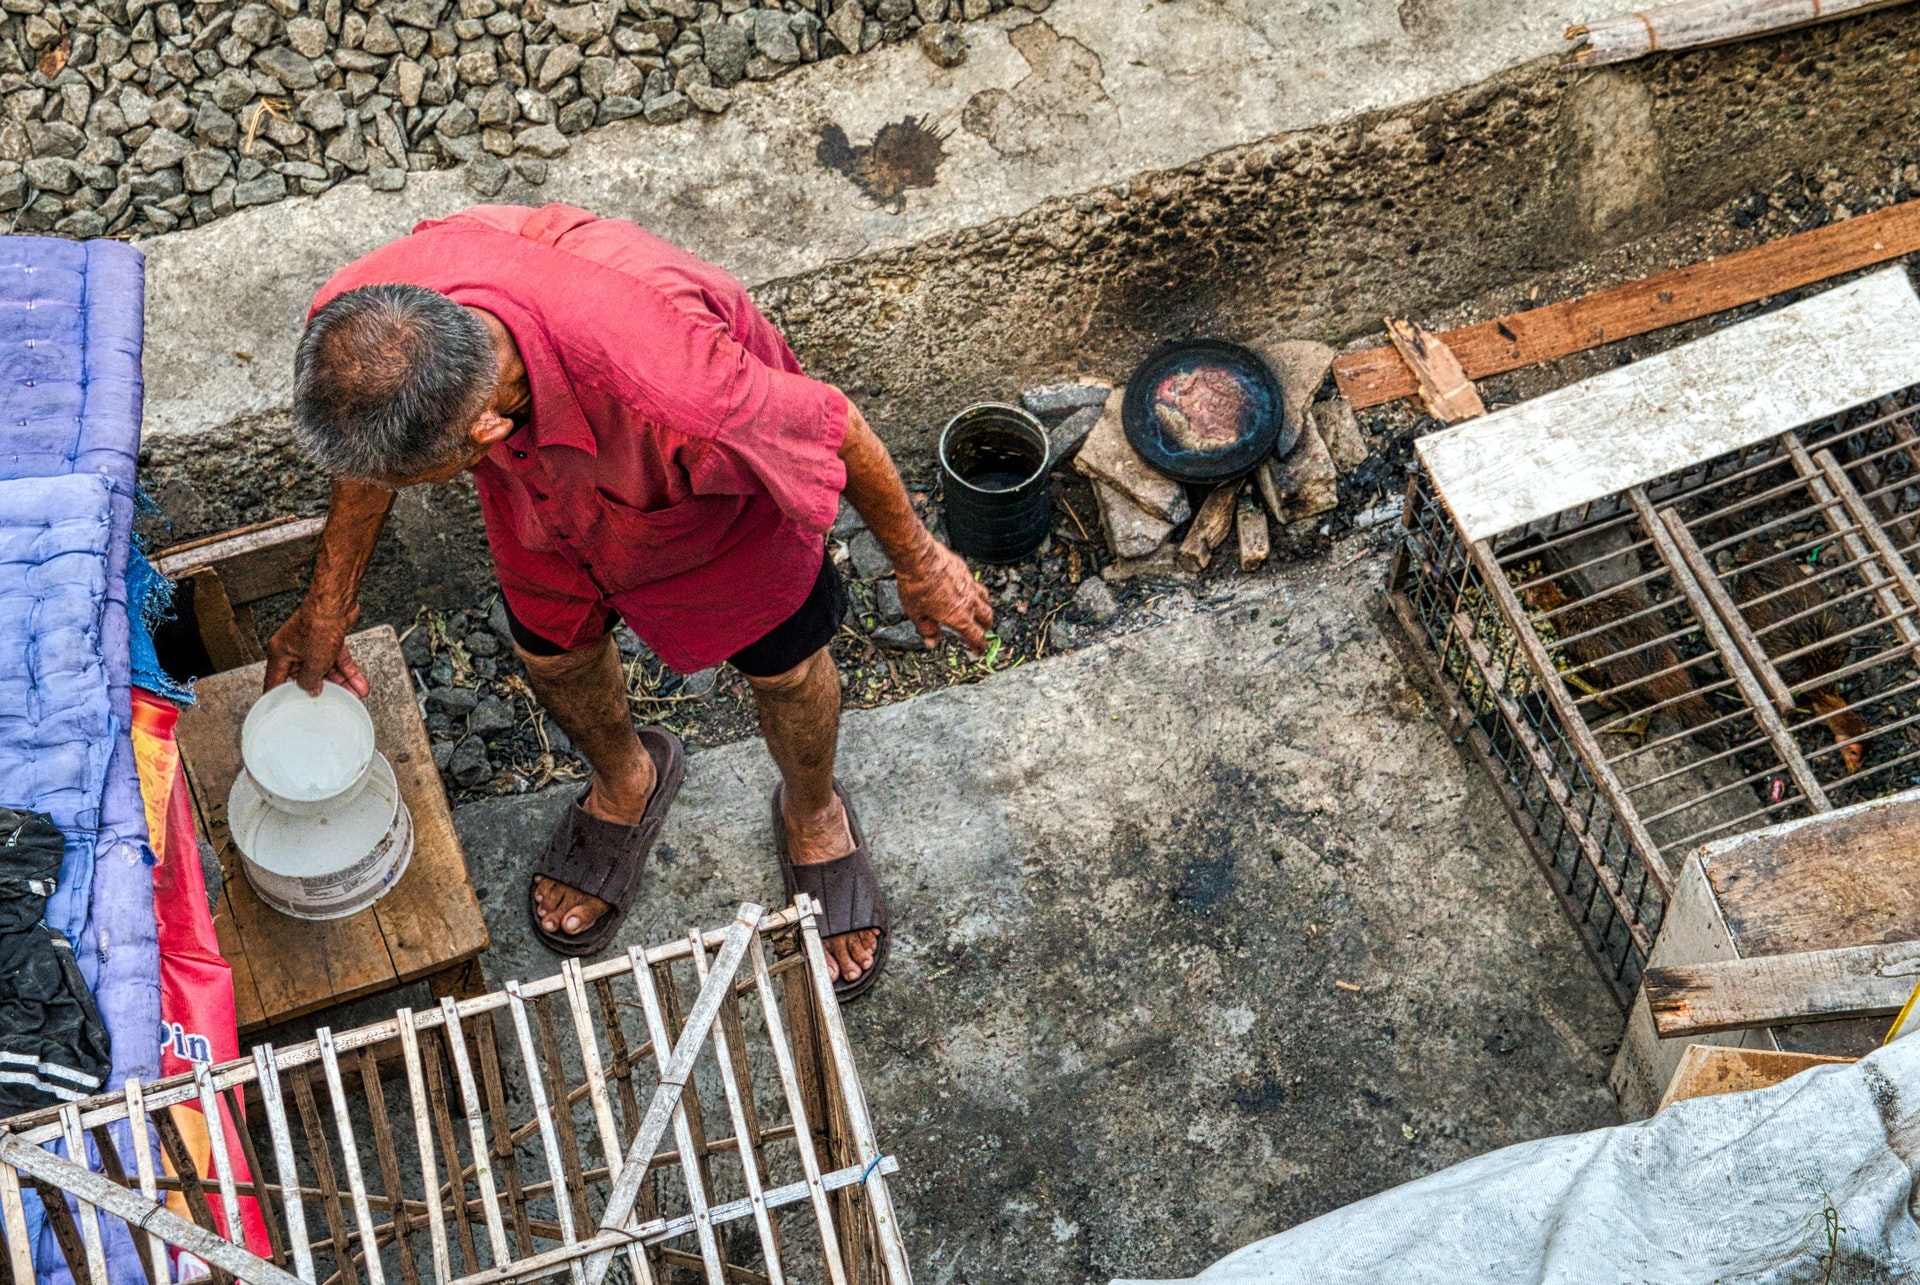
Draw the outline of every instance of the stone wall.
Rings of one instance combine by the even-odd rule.
[[[398,190],[409,172],[466,164],[468,184],[484,198],[498,193],[513,174],[536,186],[575,134],[635,116],[659,125],[727,109],[739,81],[772,79],[804,63],[919,35],[929,57],[945,62],[965,55],[952,21],[981,18],[1012,3],[1042,11],[1051,0],[607,0],[572,5],[530,0],[278,0],[241,4],[136,0],[3,0],[0,11],[0,204],[16,232],[148,236],[358,178],[378,190]]]
[[[1376,330],[1383,313],[1424,316],[1553,273],[1547,298],[1561,297],[1910,197],[1920,188],[1919,13],[1896,12],[1754,43],[1651,60],[1581,78],[1541,62],[1455,95],[1231,150],[1179,170],[1145,174],[1005,220],[761,286],[755,297],[788,335],[810,371],[843,387],[864,407],[909,475],[928,476],[933,437],[954,409],[1080,371],[1123,372],[1161,340],[1203,333],[1246,339],[1276,334],[1342,343]],[[154,438],[144,474],[179,538],[324,505],[324,490],[271,418],[212,433]],[[388,537],[370,585],[370,618],[408,611],[412,603],[469,603],[490,581],[469,487],[452,487],[410,501],[406,540]]]

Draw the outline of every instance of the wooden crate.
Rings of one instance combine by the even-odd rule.
[[[1857,1059],[1824,1055],[1735,1048],[1694,1043],[1686,1049],[1659,1105],[1660,1109],[1679,1101],[1772,1087],[1813,1066],[1851,1063]]]
[[[1830,813],[1800,819],[1705,845],[1688,857],[1648,965],[1658,967],[1907,941],[1920,938],[1920,790],[1911,790]],[[1636,995],[1610,1081],[1624,1118],[1640,1120],[1656,1110],[1690,1046],[1711,1045],[1751,1050],[1859,1058],[1880,1045],[1890,1027],[1891,1017],[1839,1020],[1662,1040],[1656,1033],[1644,986]]]

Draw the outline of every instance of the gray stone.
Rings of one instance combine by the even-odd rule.
[[[928,650],[924,638],[912,623],[902,622],[875,629],[870,636],[873,642],[882,647],[892,650],[913,652]]]
[[[470,714],[478,704],[481,696],[472,689],[455,687],[439,687],[428,691],[424,703],[428,713],[436,712],[458,718]]]
[[[749,36],[743,29],[723,24],[710,28],[705,35],[702,57],[716,84],[723,88],[728,88],[745,78],[747,64],[751,53]]]
[[[948,0],[914,0],[914,10],[922,24],[939,24],[946,15],[948,7]]]
[[[719,673],[718,667],[710,667],[683,676],[677,695],[684,695],[699,699],[705,699],[713,693],[717,684]]]
[[[344,101],[338,91],[331,89],[320,89],[304,95],[298,101],[296,115],[309,126],[321,133],[329,133],[342,127],[346,120],[346,110]]]
[[[649,648],[631,629],[623,620],[614,627],[613,634],[616,648],[622,656],[631,659],[644,656],[649,652]]]
[[[140,128],[151,123],[151,114],[155,101],[136,86],[129,84],[121,88],[117,101],[120,112],[130,130]]]
[[[77,240],[85,240],[90,236],[102,236],[108,229],[108,220],[95,209],[76,209],[53,227],[62,236],[72,236]]]
[[[1100,578],[1089,576],[1077,586],[1067,613],[1077,621],[1098,625],[1103,625],[1111,621],[1119,612],[1119,603],[1111,587]]]
[[[470,788],[484,783],[493,777],[494,769],[487,755],[485,744],[479,736],[470,735],[460,742],[449,759],[446,772],[458,785]]]
[[[589,4],[567,6],[557,6],[548,10],[548,19],[553,25],[555,33],[562,39],[578,45],[589,44],[605,34],[605,28],[595,5]]]
[[[190,141],[169,129],[158,128],[133,155],[133,164],[142,171],[151,172],[178,165],[194,148]]]
[[[368,184],[372,190],[386,192],[396,192],[405,189],[407,178],[407,170],[393,166],[377,166],[369,168],[367,176]]]
[[[287,22],[287,42],[299,54],[310,59],[318,58],[326,51],[329,35],[324,23],[310,17],[298,17]]]
[[[432,663],[433,656],[430,632],[426,627],[416,627],[409,630],[401,641],[401,649],[405,660],[412,668],[424,668]]]
[[[518,105],[513,95],[504,83],[496,83],[486,91],[477,110],[477,121],[482,126],[511,124],[518,113]]]
[[[1049,431],[1049,467],[1059,467],[1071,459],[1087,436],[1099,422],[1104,412],[1104,407],[1084,407],[1072,413]]]
[[[448,138],[460,138],[471,134],[478,128],[476,113],[461,102],[455,102],[447,107],[437,126],[437,131]]]
[[[835,520],[830,530],[831,538],[839,540],[845,540],[866,529],[866,522],[852,505],[842,497]]]
[[[542,715],[541,728],[545,735],[550,751],[556,755],[572,754],[574,747],[569,737],[550,716]]]
[[[459,55],[455,63],[457,76],[462,80],[473,85],[491,85],[499,76],[498,62],[494,52],[486,49],[479,49],[472,52]]]
[[[496,638],[503,644],[512,637],[511,618],[503,598],[496,595],[489,605],[487,617],[488,627]]]
[[[362,126],[356,121],[351,121],[335,134],[324,150],[325,159],[337,162],[355,173],[363,173],[369,164]]]
[[[691,104],[687,94],[672,92],[648,99],[643,108],[646,119],[654,125],[665,125],[680,122],[688,116]]]
[[[756,50],[763,56],[776,63],[787,64],[800,62],[799,45],[786,14],[778,10],[761,9],[753,11],[752,39]]]
[[[874,581],[875,610],[881,624],[894,624],[906,618],[897,582],[893,577]]]
[[[479,701],[469,717],[469,730],[476,735],[488,736],[513,729],[516,721],[512,707],[505,701],[489,694]]]
[[[18,171],[0,175],[0,211],[10,211],[18,209],[25,204],[29,187],[24,174]]]
[[[948,22],[936,22],[922,27],[918,33],[918,42],[924,54],[937,65],[944,68],[951,68],[964,62],[967,54],[967,47],[964,32],[958,23]]]
[[[212,103],[223,112],[238,112],[255,96],[257,87],[251,75],[237,69],[230,68],[215,78],[211,91]],[[275,84],[272,91],[279,93],[279,86]]]
[[[501,650],[501,643],[499,637],[486,629],[475,628],[470,631],[463,642],[470,655],[485,657],[496,656]]]
[[[211,101],[202,105],[193,120],[194,138],[210,146],[228,148],[235,146],[239,141],[240,135],[237,121],[217,104]]]
[[[261,4],[248,4],[235,11],[230,28],[234,35],[256,47],[264,47],[273,41],[280,27],[280,17],[271,9]]]
[[[540,71],[535,83],[542,89],[549,88],[579,68],[586,57],[576,45],[559,45],[549,51],[540,66]]]
[[[544,159],[551,159],[565,154],[571,148],[571,144],[554,125],[542,125],[523,130],[514,138],[519,147],[531,155]]]
[[[64,195],[72,193],[80,184],[80,179],[75,167],[70,161],[58,158],[37,158],[26,161],[22,168],[27,179],[35,189]]]
[[[426,82],[426,74],[422,65],[408,58],[395,59],[392,70],[396,93],[402,105],[411,108],[420,102]]]
[[[504,188],[511,175],[509,167],[496,157],[481,152],[467,162],[465,180],[468,186],[483,197],[494,197]]]
[[[153,101],[149,113],[153,124],[160,129],[181,132],[187,128],[194,114],[180,98],[168,95]]]
[[[84,147],[86,140],[83,131],[63,120],[44,122],[30,119],[25,126],[31,154],[38,156],[56,156],[70,158],[77,156]]]
[[[1080,409],[1104,407],[1112,391],[1109,386],[1096,384],[1062,383],[1026,390],[1021,395],[1021,403],[1030,413],[1043,418],[1065,415]]]
[[[257,178],[236,185],[232,196],[237,209],[274,202],[282,199],[288,194],[285,178],[279,174],[270,171]]]
[[[532,157],[516,156],[510,162],[512,170],[523,182],[535,187],[544,185],[549,176],[549,166],[547,161]]]
[[[452,740],[434,741],[431,753],[436,770],[446,773],[457,747],[456,743]]]
[[[597,100],[610,96],[638,96],[645,78],[642,71],[628,60],[608,57],[594,57],[586,60],[579,73],[583,92]]]
[[[558,113],[556,123],[561,132],[567,134],[579,133],[591,126],[595,120],[597,105],[591,100],[583,97],[568,103]]]
[[[827,31],[849,52],[858,52],[861,47],[861,34],[865,18],[859,0],[841,0],[825,23]]]
[[[287,46],[272,46],[255,55],[254,63],[291,91],[300,91],[313,88],[318,82],[313,62]]]
[[[429,31],[437,27],[446,7],[446,0],[401,0],[387,11],[393,21]]]
[[[779,77],[794,69],[797,63],[779,62],[756,53],[748,61],[745,74],[747,79],[753,81],[768,81]]]
[[[229,152],[209,148],[194,151],[183,158],[181,168],[185,187],[191,193],[209,192],[232,170],[232,158]]]
[[[644,109],[642,103],[636,98],[620,96],[609,96],[601,101],[596,116],[596,124],[604,125],[616,120],[627,119],[641,115]]]
[[[402,46],[392,26],[382,14],[375,12],[368,22],[366,33],[359,47],[367,53],[379,56],[389,56],[401,52]]]
[[[1056,618],[1048,628],[1048,645],[1056,653],[1069,652],[1083,645],[1087,640],[1087,631],[1081,626]]]
[[[857,576],[862,579],[872,579],[891,574],[892,565],[872,531],[863,528],[849,540],[849,554]]]
[[[612,36],[615,47],[619,52],[629,55],[656,54],[661,53],[661,44],[658,37],[652,32],[623,27],[616,30]]]
[[[160,171],[132,176],[129,183],[133,199],[143,202],[157,202],[180,195],[183,190],[182,175],[178,169],[166,169]]]
[[[705,113],[714,114],[726,111],[732,104],[733,96],[728,90],[714,86],[693,83],[686,86],[684,92],[694,107]]]
[[[219,61],[232,68],[244,67],[254,51],[254,45],[234,35],[230,35],[218,42],[215,48]]]

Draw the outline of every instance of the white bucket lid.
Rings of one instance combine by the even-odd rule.
[[[291,680],[264,693],[250,709],[242,727],[241,754],[248,774],[268,797],[306,809],[355,790],[375,753],[374,725],[364,705],[345,688],[327,681],[318,696],[310,696]]]

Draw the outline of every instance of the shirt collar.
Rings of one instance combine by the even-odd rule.
[[[527,372],[531,398],[528,429],[517,431],[508,441],[530,441],[533,447],[568,446],[597,457],[597,440],[579,404],[566,373],[541,321],[499,291],[483,287],[458,290],[451,295],[457,302],[489,311],[505,325],[513,338]]]

